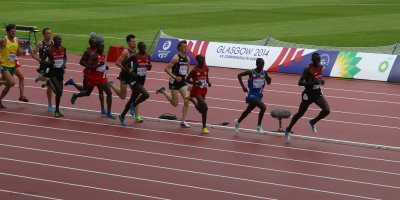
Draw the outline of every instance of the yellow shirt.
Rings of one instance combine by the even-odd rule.
[[[7,44],[6,44],[5,48],[1,49],[0,60],[1,58],[2,64],[0,65],[4,66],[9,67],[15,67],[15,61],[17,57],[18,43],[16,39],[17,38],[14,38],[14,42],[12,42],[6,37]]]

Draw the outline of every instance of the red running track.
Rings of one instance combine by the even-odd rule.
[[[121,127],[118,120],[112,120],[99,115],[75,111],[63,110],[64,118],[57,119],[44,108],[29,105],[6,103],[7,109],[0,110],[0,140],[0,199],[397,199],[400,195],[400,152],[295,139],[287,145],[282,137],[260,135],[242,132],[238,135],[226,130],[211,129],[211,134],[201,135],[199,126],[184,130],[175,124],[149,121],[134,123],[132,119],[127,119],[127,127]],[[399,85],[380,82],[334,79],[327,79],[324,91],[332,110],[332,114],[318,124],[319,137],[394,146],[398,147],[399,136],[398,117],[399,103],[397,102]],[[209,107],[209,124],[216,124],[226,121],[232,123],[241,113],[245,107],[244,96],[235,77],[240,70],[221,68],[211,68],[211,87],[207,96]],[[286,108],[295,113],[300,100],[301,88],[296,85],[299,76],[273,73],[273,82],[264,93],[264,101],[267,105],[267,112],[276,108]],[[180,116],[181,107],[175,108],[166,103],[162,96],[153,94],[155,90],[167,84],[167,77],[162,70],[166,63],[154,63],[153,72],[149,73],[146,87],[151,93],[151,98],[140,107],[141,116],[157,117],[167,112]],[[33,103],[46,104],[45,90],[33,81],[37,64],[29,57],[22,57],[21,61],[25,75],[26,95]],[[69,86],[65,87],[61,106],[95,110],[99,110],[97,95],[79,99],[74,106],[69,101],[74,88]],[[294,128],[295,134],[313,136],[306,122],[319,112],[317,107],[312,107]],[[68,68],[65,78],[73,77],[80,82],[81,67],[77,65],[78,56],[70,54]],[[266,113],[263,123],[264,130],[277,130],[277,122]],[[240,125],[244,128],[255,128],[257,115],[253,113]],[[114,97],[113,112],[120,113],[126,101]],[[108,78],[115,81],[118,69],[110,62],[110,68]],[[189,120],[200,121],[200,116],[191,106],[188,116]],[[16,100],[19,96],[16,86],[5,99]]]

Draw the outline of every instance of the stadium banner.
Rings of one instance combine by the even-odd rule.
[[[323,76],[385,81],[400,82],[400,61],[398,56],[385,54],[362,53],[358,52],[332,51],[309,49],[278,47],[227,43],[191,40],[188,40],[188,55],[190,58],[190,64],[195,65],[196,63],[195,59],[196,55],[201,53],[205,56],[207,65],[211,66],[244,69],[252,69],[256,67],[256,58],[263,58],[265,62],[265,69],[272,72],[290,73],[301,74],[305,68],[311,63],[311,58],[313,53],[319,53],[321,57],[321,65],[323,65]],[[180,39],[160,38],[154,51],[151,57],[152,61],[170,62],[173,56],[178,53],[177,46]]]

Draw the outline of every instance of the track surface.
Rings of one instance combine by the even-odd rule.
[[[63,109],[64,118],[58,120],[45,108],[22,104],[5,103],[7,109],[0,110],[1,129],[0,134],[0,199],[398,199],[400,195],[400,152],[296,139],[287,144],[282,137],[260,135],[242,132],[237,135],[228,130],[210,129],[211,134],[201,135],[199,126],[184,130],[176,124],[147,121],[143,123],[134,123],[132,118],[127,118],[127,127],[121,127],[118,120],[107,119],[101,115]],[[326,84],[323,91],[331,107],[331,115],[317,124],[318,137],[399,147],[400,135],[399,118],[399,85],[381,82],[335,79],[326,78]],[[213,84],[207,96],[209,111],[208,123],[213,124],[229,122],[231,126],[245,108],[244,97],[236,78],[240,70],[213,67],[210,71],[210,80]],[[272,84],[265,89],[263,100],[268,107],[263,123],[264,130],[276,130],[278,122],[270,117],[269,112],[276,108],[287,108],[294,114],[300,102],[302,88],[297,86],[299,75],[271,74]],[[140,115],[155,118],[164,113],[172,113],[181,116],[181,105],[177,108],[170,106],[161,95],[154,94],[155,90],[162,86],[166,87],[168,78],[163,70],[165,63],[153,63],[153,71],[149,73],[145,86],[151,93],[151,98],[140,106]],[[46,104],[45,90],[33,81],[36,76],[37,63],[29,57],[21,57],[25,79],[25,94],[33,103]],[[78,99],[75,105],[70,105],[70,98],[75,89],[70,86],[64,88],[61,106],[100,111],[96,89],[90,97]],[[314,104],[293,129],[296,135],[313,136],[307,121],[320,111]],[[77,63],[80,56],[69,54],[65,79],[72,76],[79,83],[82,69]],[[241,128],[255,129],[258,112],[254,112],[240,124]],[[112,111],[119,114],[127,101],[114,97]],[[107,77],[119,84],[116,78],[119,71],[112,62]],[[187,119],[200,122],[201,116],[191,105]],[[16,86],[5,99],[16,100],[19,95]],[[289,120],[285,119],[282,124],[287,125]]]

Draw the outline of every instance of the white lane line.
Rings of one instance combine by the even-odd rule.
[[[9,176],[20,178],[46,182],[55,183],[59,184],[72,186],[86,188],[97,190],[99,190],[116,193],[124,194],[133,196],[137,196],[147,198],[165,200],[169,200],[169,199],[151,196],[133,193],[115,190],[97,187],[90,186],[77,184],[59,181],[46,179],[39,178],[26,176],[14,174],[0,172],[0,175]]]
[[[150,182],[169,185],[182,187],[200,190],[202,190],[221,193],[239,196],[255,198],[259,199],[276,200],[271,198],[258,196],[239,193],[221,190],[208,188],[189,185],[175,183],[171,182],[156,180],[137,177],[123,175],[103,172],[83,169],[70,167],[59,165],[48,164],[44,163],[27,161],[14,159],[10,158],[0,157],[0,159],[5,160],[23,163],[45,166],[49,167],[65,169],[70,170],[95,174],[105,175],[110,176],[128,179]],[[130,193],[127,194],[132,194],[136,196],[159,199],[165,199],[163,198],[155,197]],[[275,184],[266,182],[258,181],[253,182],[268,184],[276,186],[284,186],[286,185]],[[309,188],[309,190],[318,192],[322,192],[329,193],[329,192],[314,190]],[[333,193],[335,194],[347,196],[353,196],[353,195],[349,195],[337,193]],[[55,182],[63,184],[65,182],[53,181]],[[8,174],[0,172],[0,174],[6,175],[10,175]],[[291,187],[298,189],[304,189],[299,187]],[[77,186],[82,187],[82,185],[72,184]],[[50,180],[44,179],[40,179],[44,181],[48,181]],[[128,193],[124,192],[118,191],[120,193]],[[362,198],[370,199],[371,198],[361,197]],[[354,197],[359,197],[357,196],[354,195]],[[38,179],[40,178],[35,178]]]
[[[306,164],[319,165],[333,167],[355,170],[377,173],[387,174],[400,176],[400,173],[388,172],[387,171],[375,170],[339,165],[324,163],[309,161],[301,160],[272,156],[258,154],[252,153],[241,152],[230,150],[219,149],[199,146],[188,145],[159,141],[143,139],[134,138],[119,136],[109,135],[91,132],[81,131],[69,129],[65,129],[50,127],[39,126],[33,125],[27,125],[33,127],[70,132],[77,134],[80,133],[91,135],[102,136],[116,138],[146,142],[160,144],[189,148],[206,150],[219,152],[228,153],[258,157],[272,159],[294,162],[304,163]],[[121,148],[117,147],[100,145],[81,142],[73,142],[64,140],[44,138],[45,137],[32,136],[17,134],[9,133],[0,131],[0,134],[15,135],[25,137],[35,138],[54,141],[66,142],[70,143],[79,144],[104,148],[115,149],[126,151],[132,151],[132,149]],[[144,129],[147,131],[155,131],[155,130]],[[0,121],[0,123],[6,123],[8,122]],[[19,124],[23,126],[28,126],[25,124]],[[164,131],[156,131],[158,132],[166,132]],[[8,123],[11,124],[18,124],[16,123]]]
[[[5,160],[24,163],[32,164],[51,167],[71,170],[104,175],[130,179],[145,181],[158,183],[177,186],[196,189],[216,192],[236,195],[239,196],[249,197],[261,199],[267,199],[271,200],[272,198],[258,196],[239,193],[207,188],[195,186],[181,184],[163,181],[148,179],[136,177],[117,174],[103,172],[83,169],[63,166],[36,162],[27,161],[14,159],[10,158],[0,157],[0,159]],[[241,178],[229,177],[230,178],[236,180],[262,184],[289,188],[293,189],[297,189],[315,192],[325,193],[330,194],[343,196],[359,198],[366,199],[371,199],[376,200],[376,198],[373,198],[355,195],[348,194],[316,189],[308,188],[301,187],[274,183]],[[222,176],[218,175],[218,177],[229,178],[226,176]]]
[[[400,187],[396,186],[377,184],[369,182],[358,181],[338,178],[309,174],[295,172],[268,168],[258,167],[225,162],[217,161],[202,159],[197,159],[195,158],[191,159],[187,157],[173,155],[167,154],[163,154],[167,157],[172,157],[176,158],[177,157],[185,159],[195,160],[205,162],[234,166],[253,169],[257,169],[265,171],[270,171],[297,175],[306,176],[324,179],[339,181],[369,185],[380,187],[383,187],[396,189],[400,189]],[[26,150],[37,151],[56,154],[85,158],[100,160],[104,161],[120,163],[125,164],[142,166],[163,169],[175,171],[191,173],[204,175],[211,176],[224,177],[221,175],[213,174],[195,171],[186,170],[174,168],[146,164],[126,161],[117,160],[99,157],[76,154],[47,150],[28,147],[19,146],[4,144],[0,144],[0,146],[22,149]],[[147,155],[148,154],[153,154],[153,152],[149,152],[145,151]],[[235,179],[235,177],[232,178]]]
[[[212,137],[203,136],[199,135],[195,135],[182,133],[177,133],[167,132],[165,133],[171,134],[185,136],[202,138],[223,141],[226,142],[230,142],[248,144],[264,146],[279,148],[286,149],[311,152],[339,156],[364,159],[380,161],[387,162],[400,163],[400,161],[398,160],[393,160],[383,159],[371,157],[360,156],[348,154],[344,154],[331,152],[327,152],[308,149],[292,147],[285,146],[281,145],[277,145],[261,143],[244,141],[228,139]],[[58,120],[74,122],[89,124],[96,125],[106,126],[117,127],[121,127],[115,125],[86,121],[69,119],[65,118],[58,118]],[[28,116],[41,118],[50,119],[54,120],[55,118],[54,117],[50,117],[39,115],[30,114],[15,112],[4,111],[0,111],[1,112],[12,114]],[[124,127],[127,128],[135,130],[140,128],[130,127]]]
[[[13,199],[18,197],[19,196],[26,196],[40,198],[44,199],[57,200],[61,200],[63,199],[49,197],[38,195],[33,193],[36,193],[34,192],[20,192],[8,190],[0,189],[0,192],[4,192],[8,193],[9,196]]]

